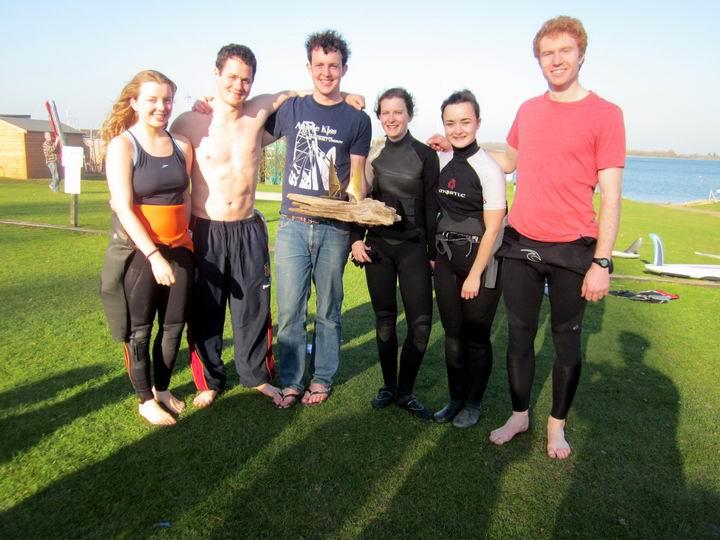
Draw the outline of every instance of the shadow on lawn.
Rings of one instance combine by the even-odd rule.
[[[53,398],[60,392],[80,382],[97,378],[105,373],[102,365],[94,365],[74,369],[48,377],[42,380],[27,384],[20,385],[0,393],[0,410],[9,409],[22,405],[28,405]]]
[[[0,431],[3,435],[3,442],[0,448],[0,464],[9,461],[14,455],[32,447],[42,439],[51,435],[58,429],[108,404],[124,399],[128,391],[126,377],[115,377],[102,384],[90,388],[62,401],[34,410],[8,416],[0,421]],[[51,399],[59,392],[103,375],[104,371],[100,364],[76,369],[7,391],[0,395],[0,403],[3,408]]]
[[[62,478],[0,515],[0,536],[4,538],[39,537],[147,537],[166,522],[171,527],[185,510],[200,504],[230,477],[236,474],[277,435],[281,432],[294,416],[294,411],[275,414],[267,400],[253,392],[222,396],[211,409],[195,411],[185,417],[173,428],[155,428],[148,426],[148,435],[135,443],[120,449],[108,458]],[[223,517],[212,510],[194,517],[198,532],[206,530]],[[223,536],[236,536],[232,531],[224,531]],[[178,394],[184,394],[192,385],[187,385]],[[126,421],[142,421],[135,418]]]
[[[365,385],[359,387],[351,382],[337,384],[335,394],[326,404],[317,408],[300,407],[279,414],[302,414],[304,420],[313,422],[313,427],[279,453],[248,483],[237,482],[230,488],[231,496],[218,497],[219,501],[206,502],[203,507],[211,507],[219,518],[205,529],[193,526],[182,532],[189,535],[200,534],[209,538],[233,536],[232,531],[244,531],[248,537],[346,538],[357,536],[366,522],[381,514],[387,501],[388,483],[395,483],[410,471],[423,440],[437,438],[442,430],[437,425],[412,418],[404,411],[393,406],[378,412],[370,408],[369,395],[364,395]],[[357,366],[369,367],[375,363],[373,342],[343,349],[343,361],[347,358]],[[433,347],[440,348],[443,344],[438,340]],[[444,380],[437,380],[437,385],[445,386]]]
[[[432,447],[406,476],[402,485],[385,507],[378,509],[376,516],[363,527],[361,537],[366,538],[386,537],[409,538],[421,537],[436,538],[464,538],[471,529],[474,537],[482,537],[486,534],[497,503],[500,483],[506,468],[516,461],[527,459],[532,450],[532,436],[521,436],[505,447],[495,447],[488,439],[490,431],[504,423],[511,411],[505,357],[507,336],[505,312],[501,301],[494,325],[493,340],[494,366],[484,401],[484,413],[477,427],[465,430],[455,428],[450,425],[436,426],[440,433]],[[535,376],[530,404],[532,411],[543,387],[550,378],[553,359],[552,339],[547,331],[542,346],[536,355]],[[540,314],[539,329],[548,324],[549,312],[546,304]],[[447,380],[443,376],[442,385],[443,405],[447,398]],[[468,440],[474,441],[471,447]]]
[[[585,363],[584,399],[578,401],[575,411],[589,426],[583,439],[587,444],[577,449],[573,481],[566,493],[556,520],[554,537],[591,537],[597,535],[599,524],[605,536],[654,537],[659,530],[668,538],[686,538],[720,534],[720,501],[717,496],[702,490],[688,490],[683,473],[683,460],[676,443],[679,411],[679,393],[672,380],[651,365],[653,345],[642,336],[630,331],[621,331],[618,336],[621,361],[603,357],[601,350],[595,353],[597,361]]]
[[[535,374],[530,404],[531,413],[535,419],[531,427],[531,433],[519,436],[506,446],[497,447],[488,441],[489,432],[504,423],[512,409],[509,396],[505,358],[507,339],[507,322],[502,304],[496,317],[493,344],[495,356],[493,374],[484,400],[485,412],[478,427],[469,430],[461,430],[442,425],[443,434],[407,477],[402,487],[393,498],[362,531],[362,537],[373,538],[381,536],[404,537],[424,536],[441,538],[466,537],[470,528],[480,537],[486,535],[496,509],[500,484],[506,469],[514,463],[531,459],[531,453],[543,455],[545,451],[545,423],[549,410],[535,410],[538,398],[545,385],[552,384],[552,369],[555,359],[549,316],[549,303],[545,301],[540,315],[538,335],[544,337],[542,347],[536,353]],[[591,321],[583,334],[584,350],[589,336],[599,331],[603,311],[596,308]],[[468,452],[468,438],[477,441],[472,452]],[[542,432],[533,435],[532,430],[539,428]]]
[[[285,411],[258,410],[252,426],[243,423],[245,460],[232,460],[227,439],[219,430],[215,437],[222,441],[223,448],[220,452],[191,440],[189,452],[200,451],[206,455],[206,468],[218,468],[217,461],[232,461],[220,474],[208,474],[209,482],[194,483],[185,479],[184,491],[193,495],[178,505],[167,505],[168,513],[152,519],[172,521],[174,534],[212,538],[223,537],[347,537],[358,531],[355,521],[363,524],[381,511],[384,499],[377,502],[375,496],[383,492],[385,479],[404,475],[419,439],[437,436],[443,431],[435,425],[414,419],[405,412],[394,407],[381,411],[374,411],[369,404],[370,395],[364,395],[365,387],[352,380],[358,373],[376,365],[375,345],[373,340],[343,348],[343,360],[334,395],[326,404],[316,408],[306,408],[300,405]],[[123,460],[139,452],[146,453],[148,442],[143,441],[122,452],[124,457],[114,457],[68,483],[76,486],[99,473],[107,477],[112,468],[128,467]],[[133,523],[123,528],[106,529],[104,533],[117,534],[126,531],[135,536],[147,531],[154,521],[133,516]],[[291,436],[298,416],[311,422],[310,429],[283,448],[283,437]],[[208,423],[225,413],[217,407],[238,409],[238,404],[228,405],[228,398],[223,398],[207,413]],[[365,324],[370,320],[369,303],[346,313],[351,319],[364,317]],[[134,515],[137,504],[126,497],[117,503],[130,515]],[[429,390],[445,392],[444,368]],[[187,460],[171,460],[178,475],[188,468]],[[184,422],[185,438],[194,435],[190,426],[202,411]],[[427,354],[437,356],[443,340],[436,340]],[[242,467],[252,458],[248,469],[259,468],[259,473],[250,472]],[[367,332],[359,328],[348,333],[353,337]],[[27,504],[26,514],[37,510],[36,504]],[[60,492],[62,488],[53,487],[52,492]],[[191,494],[197,489],[202,490],[200,495]],[[164,431],[150,436],[157,439]],[[113,515],[104,520],[112,524]],[[172,485],[165,488],[171,492],[175,489]]]

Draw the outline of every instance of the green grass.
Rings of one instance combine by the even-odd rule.
[[[362,272],[349,264],[346,270],[342,361],[333,396],[322,408],[275,410],[265,398],[235,385],[210,410],[188,410],[174,429],[147,426],[136,414],[136,402],[124,372],[120,347],[110,340],[96,291],[106,238],[57,230],[0,225],[3,260],[0,270],[0,435],[0,538],[187,538],[191,537],[406,538],[605,538],[610,537],[691,538],[720,536],[720,393],[717,373],[720,289],[679,284],[614,281],[613,288],[662,288],[679,294],[681,299],[661,306],[612,297],[588,308],[584,328],[586,355],[580,388],[569,418],[568,436],[576,452],[568,462],[551,462],[545,457],[544,424],[550,407],[552,351],[547,310],[541,315],[531,431],[505,447],[493,447],[486,434],[505,420],[510,408],[503,358],[507,339],[504,311],[500,308],[493,332],[496,362],[485,399],[486,411],[478,427],[465,431],[416,421],[397,408],[373,411],[368,402],[382,382],[375,355],[372,313]],[[693,250],[717,253],[720,242],[716,216],[624,201],[619,247],[653,231],[663,236],[669,261],[694,261]],[[0,218],[66,224],[68,196],[51,194],[45,182],[0,182]],[[431,341],[415,391],[432,409],[441,407],[447,396],[442,331],[436,315]],[[88,228],[108,227],[106,184],[84,181],[80,204],[80,226]],[[194,392],[183,346],[171,388],[189,403]],[[641,261],[618,261],[618,273],[643,276]],[[260,203],[275,234],[277,203]],[[224,358],[233,357],[228,323]],[[649,241],[640,256],[650,259]]]
[[[280,185],[276,185],[263,183],[258,185],[258,191],[271,192],[279,193],[282,192],[282,186]]]
[[[720,202],[713,202],[715,203],[709,203],[690,206],[692,207],[690,208],[716,212],[720,213]]]

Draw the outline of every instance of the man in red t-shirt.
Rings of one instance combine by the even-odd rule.
[[[580,86],[578,77],[585,55],[587,36],[581,22],[569,17],[557,17],[546,22],[534,38],[534,52],[548,85],[548,93],[522,103],[508,136],[506,152],[494,156],[507,173],[517,169],[517,191],[503,245],[498,254],[503,257],[503,288],[509,328],[507,361],[513,413],[505,424],[491,433],[490,440],[496,444],[504,444],[529,427],[528,413],[535,360],[534,343],[545,284],[548,283],[553,339],[556,355],[553,371],[553,405],[548,421],[547,453],[550,458],[565,459],[572,453],[564,434],[565,420],[579,381],[581,362],[581,327],[586,301],[598,301],[608,294],[610,279],[611,255],[619,224],[622,178],[625,159],[625,133],[621,109]],[[602,193],[599,213],[596,221],[592,200],[597,183]]]

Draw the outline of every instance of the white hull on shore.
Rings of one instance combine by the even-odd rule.
[[[700,279],[714,281],[720,281],[720,265],[686,264],[664,264],[664,250],[662,242],[658,235],[652,233],[648,236],[652,239],[654,248],[654,257],[653,264],[645,264],[646,270],[653,273],[677,277]]]

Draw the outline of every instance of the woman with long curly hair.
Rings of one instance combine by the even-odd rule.
[[[170,393],[168,388],[179,347],[186,317],[186,306],[190,295],[194,272],[189,224],[190,214],[189,181],[193,148],[185,137],[170,134],[166,128],[172,109],[176,85],[159,71],[147,70],[136,74],[123,89],[102,128],[102,135],[107,144],[106,172],[114,214],[113,219],[120,224],[113,236],[127,238],[132,250],[126,260],[119,264],[126,314],[122,333],[112,332],[116,339],[119,334],[125,346],[125,363],[132,385],[139,397],[139,414],[152,424],[171,425],[176,422],[175,417],[184,410],[185,404]],[[150,351],[151,329],[157,316],[158,326],[152,348],[152,362]],[[105,265],[110,260],[106,254]]]

